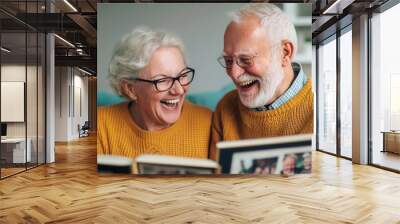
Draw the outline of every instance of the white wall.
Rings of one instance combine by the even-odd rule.
[[[33,162],[37,162],[35,158],[39,158],[39,163],[44,163],[44,127],[45,123],[44,118],[44,98],[43,79],[44,75],[42,72],[42,67],[29,65],[27,66],[19,64],[3,64],[1,67],[1,81],[13,81],[24,82],[26,86],[26,107],[24,101],[24,105],[22,108],[22,113],[26,113],[26,120],[22,122],[7,122],[7,137],[14,138],[12,137],[20,138],[24,138],[25,134],[30,141],[31,154]],[[2,111],[7,110],[12,110],[9,108],[1,108]],[[14,111],[7,111],[12,113]],[[24,92],[20,93],[24,95]]]
[[[36,74],[36,67],[32,66],[28,66],[15,64],[11,64],[7,65],[1,65],[1,81],[12,81],[25,82],[26,71],[28,75],[32,74]],[[7,122],[7,137],[25,137],[25,122]],[[35,102],[36,94],[36,89],[28,88],[27,98],[27,103]],[[36,121],[36,114],[27,113],[28,122]],[[30,80],[30,85],[36,85],[36,81]],[[33,128],[33,124],[29,123],[28,128]],[[1,110],[6,110],[9,108],[1,108]],[[30,105],[31,107],[34,106],[36,109],[36,103],[34,105]],[[31,93],[29,90],[35,91]],[[28,129],[28,137],[30,132]],[[35,130],[36,130],[36,125],[34,126]]]
[[[74,80],[73,84],[74,86],[74,90],[72,98],[74,99],[74,103],[73,101],[74,106],[72,109],[72,118],[71,123],[72,121],[71,128],[72,126],[71,135],[75,138],[79,136],[78,130],[77,128],[78,124],[83,125],[85,121],[88,121],[88,78],[87,76],[83,77],[80,75],[84,73],[78,73],[78,76],[77,74],[77,70],[75,70]]]
[[[78,124],[83,125],[88,119],[88,78],[83,76],[83,73],[76,69],[71,67],[56,67],[55,100],[55,141],[67,141],[79,138],[78,128]],[[80,112],[80,105],[82,111]]]
[[[68,100],[69,100],[68,91],[70,81],[69,80],[68,71],[68,67],[56,67],[55,70],[55,141],[68,141],[68,116],[69,118],[68,109],[69,105]]]
[[[225,28],[229,21],[227,12],[239,8],[242,4],[184,4],[168,3],[170,4],[99,4],[98,7],[98,76],[98,91],[106,91],[110,93],[111,89],[106,79],[108,66],[114,46],[121,38],[125,34],[130,32],[136,27],[145,25],[153,29],[161,29],[177,33],[183,39],[185,46],[185,50],[188,61],[188,66],[192,67],[196,69],[196,76],[189,93],[193,93],[218,89],[225,84],[229,84],[230,81],[223,68],[218,64],[217,59],[222,52],[223,46],[223,37]],[[207,46],[206,50],[203,46]]]

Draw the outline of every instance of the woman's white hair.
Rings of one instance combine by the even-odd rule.
[[[109,73],[108,78],[112,87],[119,95],[123,95],[120,84],[123,79],[137,78],[140,70],[147,66],[151,57],[156,50],[162,47],[177,47],[184,55],[184,47],[180,38],[173,33],[161,31],[155,31],[145,27],[140,27],[135,29],[131,32],[123,36],[115,48],[109,65]]]
[[[290,20],[288,16],[283,13],[278,7],[273,4],[269,3],[252,3],[247,5],[235,12],[231,13],[231,17],[232,21],[238,23],[242,21],[246,16],[253,15],[257,16],[260,20],[261,24],[265,27],[270,40],[272,41],[272,44],[276,44],[280,43],[285,40],[289,41],[294,45],[293,53],[293,57],[297,50],[297,36],[295,28],[293,24]]]

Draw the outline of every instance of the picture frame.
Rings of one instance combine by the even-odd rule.
[[[286,174],[311,173],[311,157],[312,135],[294,135],[291,136],[251,139],[231,141],[226,141],[217,143],[217,160],[221,167],[221,174]]]

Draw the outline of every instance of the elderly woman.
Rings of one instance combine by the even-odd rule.
[[[153,31],[146,28],[138,28],[123,37],[114,52],[109,67],[109,78],[112,86],[116,92],[127,98],[128,102],[111,106],[98,108],[98,135],[97,148],[98,154],[108,154],[135,157],[141,154],[159,154],[203,158],[207,158],[210,136],[211,118],[212,114],[210,110],[185,101],[185,97],[195,74],[195,70],[187,66],[183,53],[183,44],[178,37],[170,33]]]

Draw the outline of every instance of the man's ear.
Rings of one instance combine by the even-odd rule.
[[[293,56],[294,47],[292,43],[293,42],[287,41],[282,41],[282,66],[285,67],[291,64],[291,63]]]
[[[120,83],[120,85],[122,93],[130,99],[135,101],[136,100],[137,100],[136,92],[134,87],[132,83],[126,80],[122,80]]]

